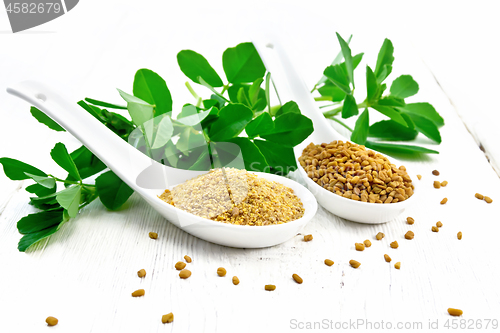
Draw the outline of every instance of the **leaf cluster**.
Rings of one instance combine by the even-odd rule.
[[[441,143],[440,127],[444,125],[444,120],[431,104],[423,102],[419,103],[407,103],[406,99],[417,94],[419,87],[418,83],[409,75],[402,75],[392,81],[388,93],[385,81],[392,71],[394,59],[394,48],[392,43],[389,39],[385,39],[380,49],[374,69],[366,65],[366,97],[361,103],[357,103],[354,93],[355,88],[354,77],[354,71],[362,60],[363,53],[352,56],[349,45],[352,35],[346,42],[337,32],[337,37],[340,44],[341,50],[333,63],[324,70],[322,79],[314,86],[313,91],[317,90],[322,97],[315,98],[319,101],[332,101],[327,107],[333,106],[334,108],[324,112],[325,117],[335,120],[351,131],[351,140],[355,142],[389,154],[396,153],[438,153],[437,151],[418,146],[376,142],[368,139],[371,138],[388,141],[412,141],[420,133],[437,143]],[[376,111],[384,115],[389,119],[370,124],[369,117],[369,110]],[[338,116],[345,119],[358,115],[355,126],[352,130],[340,120]],[[359,109],[363,109],[363,113],[359,114]]]
[[[152,70],[140,69],[135,74],[132,94],[117,89],[126,106],[88,98],[77,103],[81,107],[120,137],[150,157],[164,164],[177,168],[193,170],[208,170],[215,167],[231,166],[285,175],[297,167],[292,149],[312,133],[313,127],[310,119],[302,115],[296,103],[292,102],[272,107],[270,103],[270,76],[252,43],[243,43],[224,51],[222,58],[225,80],[221,78],[202,55],[190,50],[184,50],[178,53],[177,60],[181,70],[191,81],[209,89],[211,93],[206,99],[199,97],[187,81],[186,85],[196,99],[194,104],[184,104],[176,118],[172,117],[172,97],[165,80]],[[134,191],[111,171],[89,150],[84,145],[69,154],[63,143],[57,143],[50,153],[52,159],[68,173],[64,177],[59,178],[21,161],[5,157],[0,159],[5,173],[11,180],[29,180],[35,181],[25,189],[33,195],[29,203],[41,211],[23,217],[17,224],[18,230],[23,235],[17,247],[20,251],[53,234],[68,220],[77,216],[78,211],[97,198],[110,210],[120,209]],[[56,131],[65,131],[62,127],[33,106],[30,113],[41,123]],[[107,109],[127,111],[129,118]]]

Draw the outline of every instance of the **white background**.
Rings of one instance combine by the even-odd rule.
[[[221,58],[223,50],[249,40],[255,27],[267,23],[284,36],[291,56],[308,85],[312,87],[339,50],[335,35],[336,30],[345,38],[353,34],[352,53],[365,52],[364,64],[374,65],[383,38],[391,38],[395,47],[394,75],[411,74],[420,84],[420,93],[411,101],[430,101],[446,120],[440,147],[419,136],[417,141],[442,153],[409,164],[422,173],[430,189],[430,171],[438,168],[451,184],[440,193],[431,191],[410,213],[416,219],[414,243],[397,253],[403,263],[401,271],[388,270],[380,260],[390,240],[400,238],[408,228],[403,217],[378,227],[346,222],[322,210],[305,231],[315,236],[315,241],[305,244],[298,237],[276,248],[249,251],[224,248],[193,238],[163,220],[136,196],[119,212],[107,212],[97,201],[42,246],[26,254],[17,252],[18,237],[15,221],[32,211],[21,182],[13,182],[0,174],[0,285],[5,289],[0,297],[0,318],[6,332],[46,332],[44,320],[50,314],[61,319],[54,329],[63,332],[123,332],[131,330],[187,332],[240,331],[251,329],[286,331],[292,318],[304,321],[357,318],[398,321],[418,320],[427,325],[429,319],[448,320],[447,307],[464,308],[464,319],[500,318],[499,264],[497,254],[499,179],[493,168],[500,171],[499,106],[497,99],[500,86],[498,2],[492,1],[358,1],[354,2],[324,1],[109,1],[83,0],[65,16],[22,33],[12,34],[4,9],[0,11],[0,155],[19,159],[55,173],[62,170],[49,159],[49,152],[55,143],[63,140],[71,149],[79,146],[68,134],[51,132],[30,116],[28,104],[5,93],[6,86],[29,77],[65,86],[67,96],[75,101],[88,97],[119,103],[120,99],[115,87],[131,92],[134,73],[138,68],[149,68],[162,75],[173,95],[174,109],[193,100],[183,84],[187,79],[177,66],[176,53],[183,49],[192,49],[204,55],[223,78]],[[193,277],[180,285],[172,266],[186,254],[193,255]],[[362,241],[382,230],[390,239],[360,254],[352,250],[355,241]],[[213,275],[218,266],[226,266],[229,275],[236,271],[243,283],[237,288]],[[146,286],[148,296],[138,300],[127,296],[141,284]],[[439,219],[452,228],[433,235],[428,229]],[[487,193],[496,201],[490,206],[473,198],[475,192]],[[363,261],[363,269],[354,271],[346,263],[357,254]],[[158,324],[162,314],[173,311],[176,318],[173,325]],[[139,282],[133,274],[141,267],[152,273],[149,280]],[[298,271],[305,281],[298,289],[288,276]],[[277,281],[278,290],[271,294],[261,291],[270,280]],[[153,229],[161,231],[158,243],[151,243],[146,234]],[[326,276],[323,259],[330,256],[336,263]],[[447,207],[435,205],[445,194],[451,199]],[[458,230],[464,231],[464,239],[457,247],[455,235]],[[478,148],[479,143],[485,148],[492,166]],[[358,70],[357,83],[363,80],[362,65]]]

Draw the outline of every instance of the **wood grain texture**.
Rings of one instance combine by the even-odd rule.
[[[321,208],[301,234],[280,245],[263,249],[235,249],[212,244],[189,235],[166,221],[135,194],[120,211],[108,212],[97,199],[53,236],[23,253],[17,252],[18,233],[15,222],[34,210],[24,189],[30,182],[11,182],[0,172],[0,312],[1,332],[109,332],[295,332],[290,322],[369,320],[373,322],[422,322],[424,329],[430,320],[439,320],[440,328],[450,317],[446,311],[450,306],[464,310],[463,319],[500,319],[500,263],[498,259],[500,180],[460,118],[446,95],[411,47],[394,40],[397,55],[394,76],[410,73],[421,86],[417,101],[430,101],[444,117],[446,124],[441,131],[443,142],[438,147],[420,135],[417,143],[440,151],[439,155],[404,160],[405,165],[422,175],[423,192],[418,202],[397,219],[381,225],[366,225],[340,219]],[[177,109],[191,96],[175,84],[186,80],[175,65],[175,52],[189,47],[204,54],[221,74],[220,58],[224,49],[242,41],[241,14],[208,29],[202,25],[207,14],[219,15],[212,3],[198,3],[199,11],[193,12],[191,3],[179,4],[176,10],[192,13],[188,24],[165,4],[154,4],[159,10],[140,9],[129,1],[89,2],[92,6],[77,6],[55,34],[6,36],[5,48],[17,50],[1,62],[0,119],[7,125],[0,134],[2,144],[0,155],[22,159],[56,175],[62,171],[52,162],[47,160],[50,149],[59,141],[68,142],[73,149],[79,146],[67,133],[52,133],[27,115],[28,106],[6,95],[3,90],[7,84],[29,77],[34,71],[46,79],[55,78],[75,87],[75,98],[91,97],[119,103],[112,87],[129,87],[135,70],[144,67],[156,70],[167,79]],[[330,17],[338,8],[333,5],[304,5],[294,8],[266,2],[265,8],[247,9],[256,16],[278,19],[303,50],[291,57],[306,73],[306,80],[310,85],[338,50],[331,44],[332,31],[358,32],[352,45],[354,51],[367,51],[365,57],[372,65],[383,37],[394,37],[394,21],[383,23],[387,28],[372,31],[337,16],[334,23]],[[168,35],[160,44],[158,34],[148,36],[131,21],[137,22],[154,31],[176,31],[183,26],[188,32]],[[194,260],[185,267],[192,271],[192,277],[182,280],[173,266],[187,254]],[[496,129],[492,126],[482,131],[493,148],[498,143]],[[59,67],[59,60],[74,58],[81,64],[72,68]],[[362,252],[354,250],[354,243],[370,239],[373,245]],[[491,205],[473,198],[477,191],[495,199]],[[48,315],[59,319],[58,326],[47,328],[44,321]],[[174,323],[162,325],[161,316],[173,311]],[[437,190],[432,187],[433,180],[448,180],[448,186]],[[137,289],[146,289],[145,297],[133,298],[130,294]],[[138,47],[123,49],[130,40],[142,41]],[[431,227],[442,220],[443,226],[438,233],[431,232]],[[300,286],[291,279],[295,272],[305,281]],[[94,13],[93,5],[117,15]],[[225,267],[227,275],[220,278],[216,273],[217,267]],[[362,263],[357,270],[349,266],[351,258]],[[416,233],[413,240],[403,239],[408,229]],[[82,41],[94,40],[94,47],[82,48]],[[302,234],[313,234],[313,241],[304,243]],[[265,284],[276,284],[276,291],[264,291]],[[95,15],[96,26],[88,26],[89,15]],[[136,276],[140,268],[148,273],[142,280]],[[147,237],[150,230],[158,233],[157,241]],[[374,238],[378,231],[387,235],[380,242]],[[330,268],[323,263],[326,257],[336,262]],[[236,274],[241,283],[235,287],[230,280]],[[358,91],[363,92],[362,77],[356,81]],[[407,215],[415,219],[415,225],[405,224]],[[396,240],[400,246],[391,250],[389,243]],[[405,11],[398,28],[409,19]],[[393,261],[386,264],[383,254],[389,254]],[[464,233],[461,242],[455,237],[459,230]],[[435,168],[442,173],[437,177],[430,174]],[[214,35],[224,37],[224,43],[213,39]],[[444,196],[450,200],[444,205],[438,204]],[[299,23],[287,17],[304,17]],[[33,59],[33,49],[38,50],[40,56]],[[314,34],[307,32],[313,26],[318,27]],[[393,268],[400,260],[401,270]],[[167,21],[162,13],[171,13]]]

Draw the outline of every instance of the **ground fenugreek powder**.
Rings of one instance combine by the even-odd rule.
[[[374,203],[395,203],[406,200],[413,195],[414,185],[404,166],[397,167],[384,156],[355,143],[345,142],[339,140],[319,145],[309,144],[303,151],[302,156],[298,159],[307,174],[313,181],[327,190],[346,198],[358,201]]]
[[[232,168],[214,169],[208,173],[197,177],[178,185],[172,190],[166,190],[159,198],[168,203],[195,215],[221,222],[239,225],[261,226],[286,223],[301,218],[304,213],[303,205],[300,199],[294,194],[293,190],[277,182],[268,180],[246,171]]]

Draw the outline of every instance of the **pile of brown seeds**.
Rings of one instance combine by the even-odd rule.
[[[286,223],[301,218],[304,214],[304,209],[301,200],[294,194],[293,190],[279,183],[262,178],[243,170],[231,168],[213,169],[208,173],[194,178],[176,186],[172,191],[166,190],[159,198],[168,203],[195,215],[221,222],[239,225],[261,226]]]
[[[395,203],[406,200],[413,195],[414,185],[404,166],[397,167],[384,156],[354,143],[339,141],[333,141],[329,143],[324,143],[320,145],[310,144],[305,148],[298,160],[310,178],[320,186],[330,191],[346,198],[358,201],[374,203]]]

